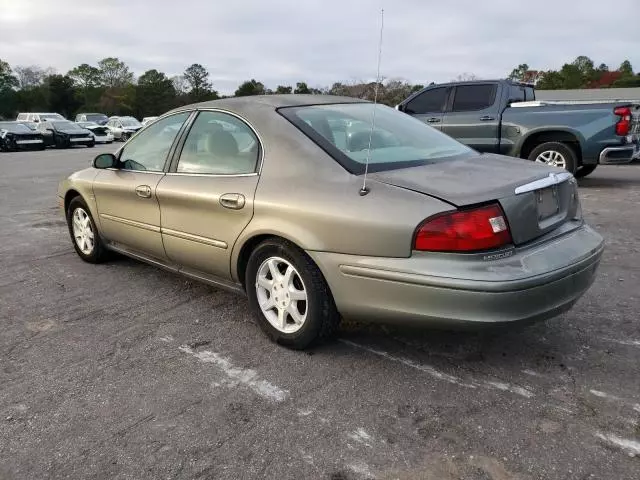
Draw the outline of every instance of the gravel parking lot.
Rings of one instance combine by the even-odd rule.
[[[78,478],[283,479],[639,479],[640,463],[640,166],[602,167],[580,183],[586,220],[606,238],[607,247],[596,283],[571,312],[555,320],[516,331],[473,333],[449,333],[344,323],[337,341],[310,352],[292,352],[270,343],[254,323],[244,299],[124,258],[96,266],[84,263],[75,255],[55,196],[58,180],[85,165],[101,150],[114,151],[117,144],[104,148],[0,154],[0,479]]]

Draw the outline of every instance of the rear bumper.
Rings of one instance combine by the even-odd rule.
[[[603,238],[586,225],[561,238],[540,246],[525,249],[501,261],[487,261],[479,268],[477,262],[470,262],[466,276],[459,260],[452,263],[448,273],[441,268],[448,262],[432,262],[428,257],[403,259],[385,259],[316,252],[308,252],[320,267],[330,287],[339,311],[344,317],[357,319],[390,323],[398,322],[450,327],[462,327],[545,320],[570,309],[594,281],[603,250]],[[435,271],[429,271],[431,263],[440,263]],[[406,268],[412,264],[415,268]]]
[[[612,165],[627,164],[631,163],[636,159],[640,157],[640,144],[636,143],[633,143],[622,146],[604,148],[600,154],[598,163],[604,165]]]

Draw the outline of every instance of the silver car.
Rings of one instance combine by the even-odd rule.
[[[115,251],[207,283],[246,294],[260,325],[273,340],[293,348],[304,348],[333,335],[341,317],[387,322],[413,322],[421,325],[472,326],[545,320],[568,310],[592,284],[603,250],[603,238],[583,222],[576,183],[571,174],[556,168],[512,158],[478,153],[408,115],[390,108],[355,99],[329,96],[274,95],[225,99],[183,107],[165,114],[133,137],[115,154],[99,154],[90,168],[75,173],[60,183],[58,195],[76,252],[85,261],[98,263]],[[375,107],[375,128],[362,128],[370,124]]]

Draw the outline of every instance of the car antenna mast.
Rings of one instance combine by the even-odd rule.
[[[370,128],[367,152],[365,164],[365,169],[362,187],[358,193],[362,196],[369,194],[369,190],[366,184],[369,164],[371,156],[371,148],[373,133],[375,128],[376,112],[378,93],[380,82],[380,71],[382,51],[382,46],[384,22],[384,9],[381,9],[381,19],[379,43],[376,81],[374,92],[374,101],[372,113],[371,130]]]

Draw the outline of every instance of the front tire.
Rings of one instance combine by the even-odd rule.
[[[86,147],[90,148],[94,148],[95,146],[95,142],[92,142],[86,145],[88,146]]]
[[[597,164],[595,165],[584,165],[578,168],[574,175],[577,178],[583,178],[589,175],[596,169],[598,165]]]
[[[246,270],[245,282],[249,303],[255,314],[259,325],[264,332],[275,342],[293,349],[304,349],[327,340],[333,336],[337,330],[340,318],[329,288],[320,270],[305,253],[289,242],[282,240],[273,239],[264,241],[251,253]]]
[[[563,168],[573,174],[576,170],[578,162],[576,153],[569,145],[559,142],[545,142],[534,148],[529,154],[528,159],[537,162],[546,164],[552,166]]]
[[[121,135],[120,139],[122,142],[126,142],[128,140],[129,136],[129,134],[123,132]]]
[[[77,253],[83,261],[90,263],[100,263],[106,260],[108,256],[108,252],[103,244],[89,209],[85,202],[80,196],[75,196],[70,203],[67,212],[67,223],[72,242]]]

